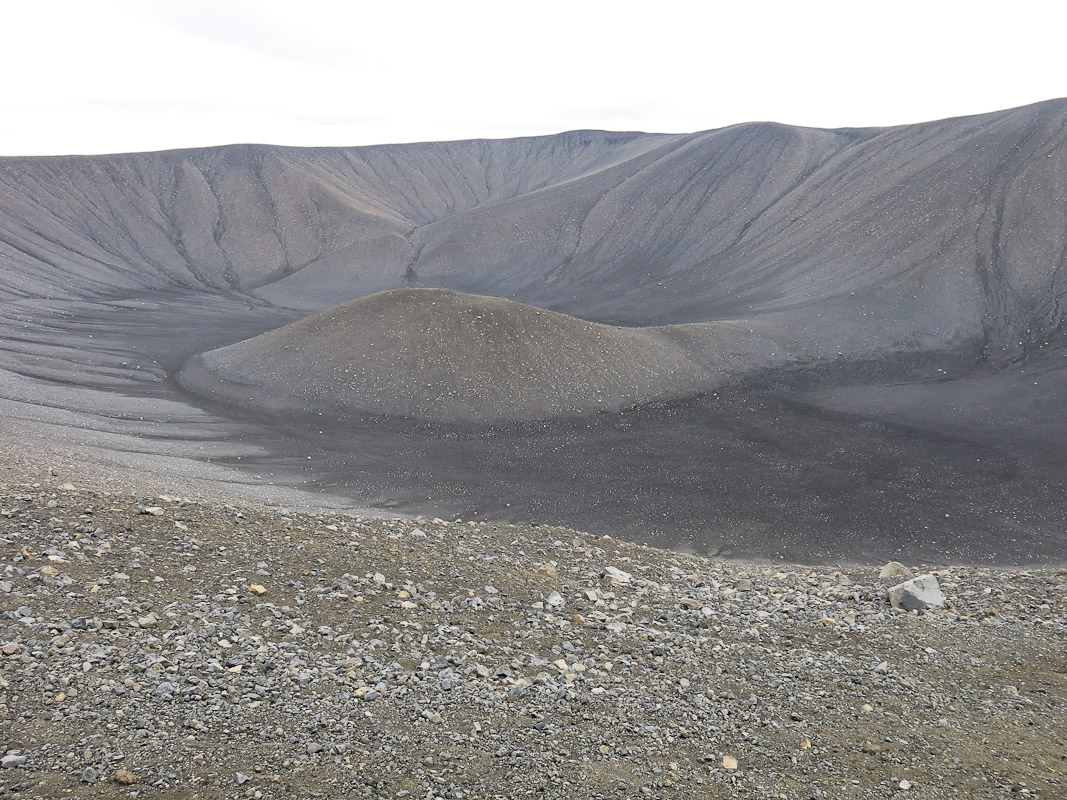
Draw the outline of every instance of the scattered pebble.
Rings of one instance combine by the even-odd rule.
[[[11,486],[0,490],[0,528],[0,757],[11,796],[87,796],[111,780],[141,797],[424,797],[463,800],[485,797],[840,797],[880,786],[938,799],[1002,797],[1005,791],[1057,797],[1067,686],[1051,677],[1048,660],[1067,637],[1067,572],[925,567],[944,599],[918,615],[895,612],[873,568],[737,563],[657,550],[560,528],[377,519],[161,499],[166,515],[140,513],[155,504],[123,496]]]

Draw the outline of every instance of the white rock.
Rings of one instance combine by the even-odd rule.
[[[945,599],[936,577],[930,574],[924,574],[891,587],[888,591],[888,597],[891,605],[895,608],[911,611],[943,606]]]
[[[630,582],[633,578],[632,574],[623,571],[613,566],[608,566],[604,568],[604,573],[618,583],[625,584]]]

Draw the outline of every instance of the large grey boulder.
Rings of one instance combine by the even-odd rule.
[[[934,607],[939,607],[945,605],[945,599],[936,577],[930,574],[924,574],[891,587],[888,591],[888,599],[893,607],[907,611],[928,609]]]

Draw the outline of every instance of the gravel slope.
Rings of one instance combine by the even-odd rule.
[[[382,292],[347,303],[253,338],[197,356],[186,364],[179,379],[185,388],[250,409],[308,415],[349,416],[363,412],[438,420],[466,420],[480,422],[526,421],[597,412],[614,412],[643,403],[693,394],[714,384],[715,376],[670,338],[671,328],[623,328],[597,324],[506,300],[435,289],[405,289]]]
[[[442,513],[442,503],[511,521],[547,521],[711,553],[841,559],[877,546],[884,555],[1000,563],[1063,563],[1067,522],[1067,431],[1062,416],[1066,388],[1067,100],[1055,100],[991,114],[881,129],[823,131],[760,122],[683,136],[580,131],[545,137],[352,148],[285,148],[251,145],[111,156],[0,159],[0,432],[45,450],[76,453],[165,477],[284,485],[397,511]],[[370,379],[352,392],[373,419],[339,420],[327,403],[238,408],[180,388],[180,364],[210,358],[322,309],[391,290],[415,288],[472,292],[578,318],[542,342],[541,380],[501,382],[488,402],[497,370],[472,371],[463,342],[449,344],[440,362],[460,367],[417,395],[397,390],[404,360],[364,360]],[[471,394],[474,418],[527,421],[429,433],[421,422],[455,413],[456,378],[488,378]],[[312,391],[344,395],[331,354],[321,366],[292,359]],[[570,396],[575,369],[552,371],[575,347],[600,372]],[[394,331],[416,341],[424,329],[446,329],[455,317],[427,313]],[[628,327],[603,339],[578,334],[594,323]],[[379,411],[402,412],[402,400],[420,421],[383,423]],[[710,376],[700,397],[684,399],[701,371]],[[522,366],[502,347],[489,352],[506,366]],[[635,328],[657,325],[654,346]]]
[[[417,798],[606,797],[879,798],[909,793],[930,798],[1062,797],[1067,769],[1067,572],[932,567],[949,599],[946,608],[921,614],[891,611],[876,566],[837,569],[723,562],[656,550],[558,528],[501,526],[445,520],[386,520],[22,485],[0,486],[0,731],[0,784],[11,797],[326,797]]]

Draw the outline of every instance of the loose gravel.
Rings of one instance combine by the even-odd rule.
[[[900,577],[879,578],[880,564],[834,568],[726,562],[653,549],[555,527],[520,527],[435,519],[393,520],[22,485],[0,487],[0,791],[11,797],[148,798],[819,798],[1067,796],[1067,570],[1002,571],[932,565],[907,565],[936,577],[947,599],[944,608],[908,613],[890,608],[885,590]]]

